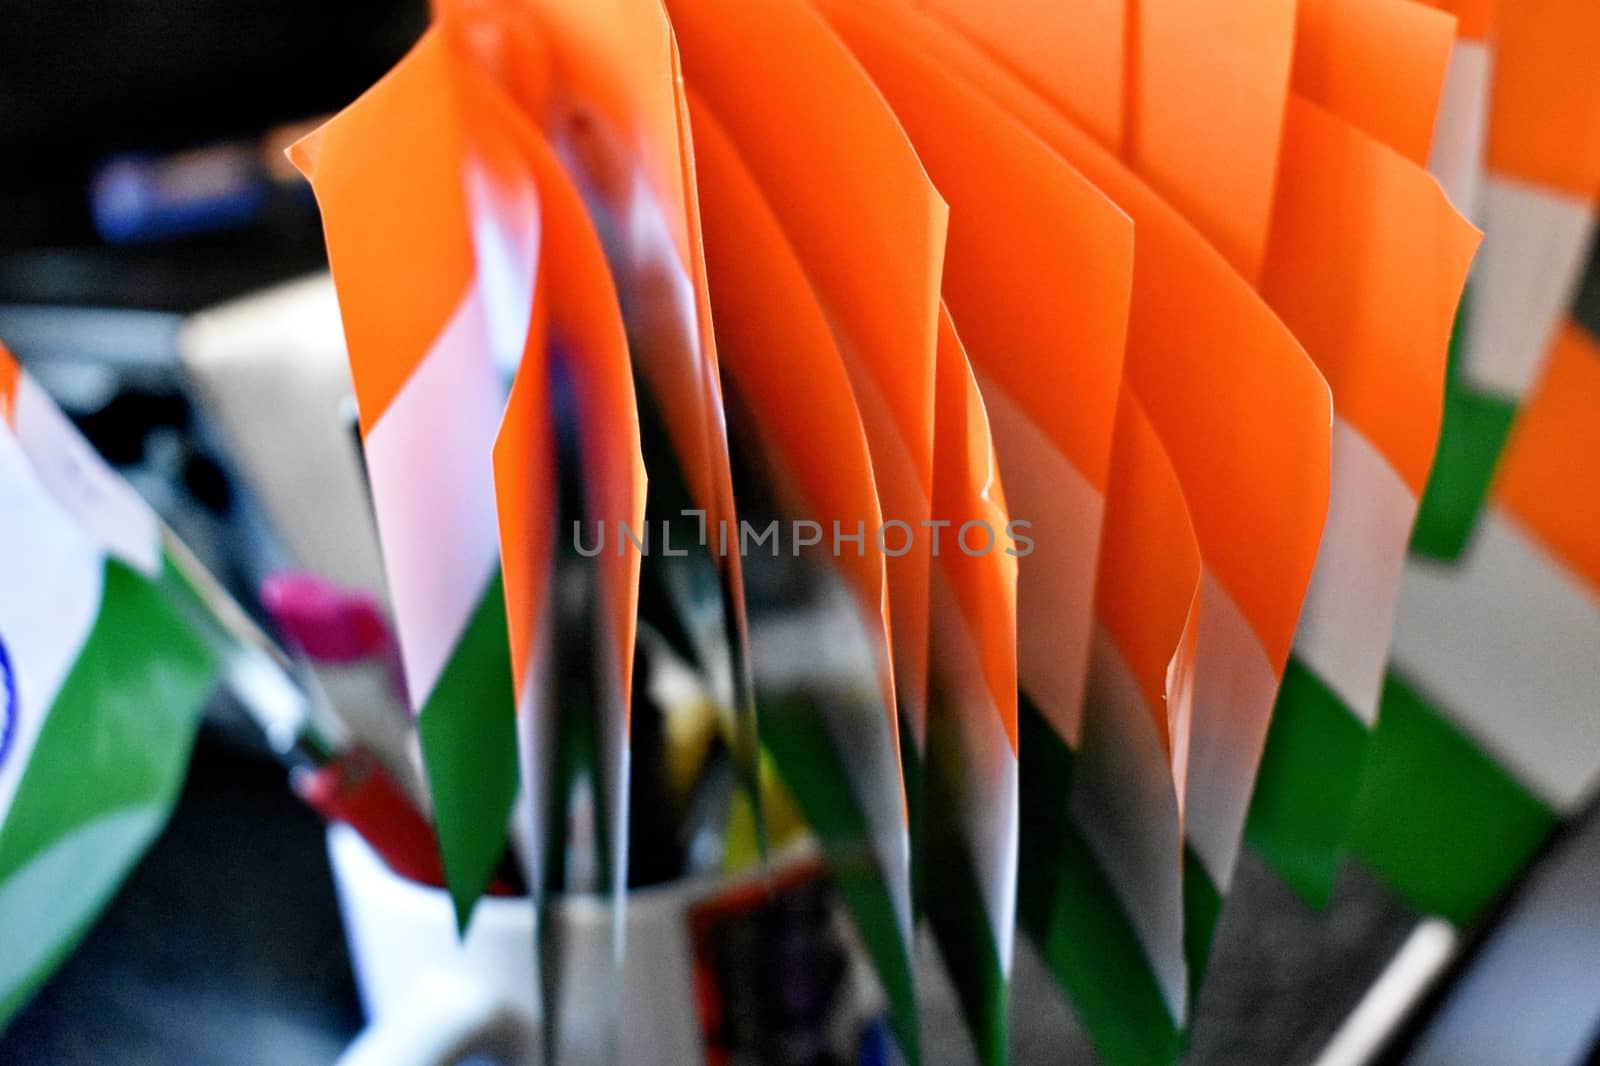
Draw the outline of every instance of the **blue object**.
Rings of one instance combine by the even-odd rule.
[[[260,215],[268,199],[271,184],[252,153],[242,146],[223,146],[166,157],[120,156],[108,161],[95,176],[91,186],[91,210],[97,230],[104,241],[115,244],[147,243],[198,234],[235,230],[250,224]]]

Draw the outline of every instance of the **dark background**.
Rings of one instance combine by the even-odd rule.
[[[342,107],[380,76],[419,34],[427,18],[422,0],[51,0],[0,1],[0,36],[5,56],[0,63],[0,160],[0,245],[15,247],[88,243],[93,237],[83,199],[88,175],[96,163],[113,153],[180,150],[230,138],[254,136],[277,124],[311,117]]]

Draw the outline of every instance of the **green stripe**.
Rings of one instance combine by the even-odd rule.
[[[34,866],[61,843],[94,825],[95,864],[73,869],[74,884],[59,884],[60,893],[28,892],[34,902],[25,913],[0,907],[0,945],[38,944],[46,938],[61,937],[52,950],[39,951],[32,969],[13,987],[0,987],[0,1027],[79,939],[170,813],[184,778],[200,711],[216,674],[212,652],[144,577],[115,560],[106,560],[100,611],[42,726],[0,834],[0,885],[53,865]]]
[[[1021,839],[1018,906],[1020,926],[1039,948],[1050,971],[1071,998],[1101,1058],[1110,1066],[1157,1066],[1174,1062],[1180,1050],[1182,1034],[1167,1008],[1153,970],[1116,895],[1067,813],[1074,754],[1025,696],[1020,702]]]
[[[927,773],[924,778],[926,807],[923,857],[931,874],[923,879],[923,903],[947,970],[956,989],[979,1062],[989,1066],[1000,1066],[1007,1061],[1009,988],[980,887],[981,883],[962,829],[965,804],[959,785],[963,743],[957,724],[935,698],[929,700]]]
[[[1210,877],[1196,851],[1186,843],[1183,858],[1185,925],[1185,955],[1189,976],[1189,993],[1191,1006],[1196,1000],[1208,966],[1210,953],[1223,904],[1222,894]]]
[[[1293,656],[1288,664],[1274,711],[1253,798],[1246,832],[1247,840],[1291,887],[1309,903],[1320,908],[1328,902],[1346,842],[1370,733],[1362,722],[1314,672]]]
[[[1419,907],[1462,925],[1472,920],[1517,876],[1556,825],[1556,816],[1435,708],[1413,686],[1391,672],[1386,684],[1379,723],[1374,733],[1353,827],[1351,848],[1373,870]]]
[[[1421,503],[1411,547],[1415,553],[1447,561],[1457,560],[1469,541],[1485,501],[1515,415],[1514,405],[1454,381],[1446,389],[1442,432],[1435,464]]]
[[[504,855],[509,820],[519,780],[515,726],[515,704],[501,575],[497,569],[418,718],[418,728],[435,814],[444,869],[459,928],[465,930],[475,903],[486,888]]]
[[[892,898],[871,845],[869,829],[852,793],[845,765],[822,723],[822,713],[807,696],[795,696],[780,700],[763,700],[760,705],[761,737],[789,791],[809,825],[821,841],[831,875],[850,910],[889,1000],[891,1026],[910,1066],[920,1063],[920,1042],[912,970],[907,946],[902,940]]]
[[[1485,501],[1516,412],[1515,404],[1473,388],[1465,380],[1460,369],[1466,302],[1464,298],[1452,339],[1440,441],[1434,465],[1422,499],[1411,545],[1413,552],[1447,561],[1457,560],[1467,545]]]

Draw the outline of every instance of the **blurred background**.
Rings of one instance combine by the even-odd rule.
[[[260,581],[292,557],[267,506],[242,475],[214,405],[202,402],[178,351],[188,317],[326,269],[321,234],[310,190],[282,165],[281,150],[299,125],[340,108],[384,73],[426,26],[426,4],[391,0],[154,0],[113,4],[57,0],[0,5],[6,51],[0,85],[0,335],[92,440],[247,607]],[[363,1023],[326,857],[322,822],[290,792],[285,771],[228,695],[217,696],[207,717],[183,797],[170,826],[76,954],[0,1036],[0,1063],[289,1064],[333,1062]],[[1188,1058],[1195,1063],[1312,1063],[1413,933],[1419,919],[1359,871],[1347,871],[1327,912],[1313,914],[1248,854],[1223,919]],[[1066,1002],[1020,939],[1013,1036],[1019,1064],[1092,1061]],[[969,1061],[952,994],[930,962],[929,1061]],[[1405,1026],[1391,1053],[1400,1056],[1449,996],[1441,991]],[[1600,323],[1600,289],[1592,276],[1581,306],[1591,328]],[[1576,833],[1572,847],[1589,847],[1590,870],[1600,845]]]

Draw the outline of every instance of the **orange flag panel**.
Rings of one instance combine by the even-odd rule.
[[[1497,477],[1496,500],[1588,584],[1591,594],[1600,597],[1600,344],[1577,323],[1569,323],[1557,336],[1540,385],[1522,408]]]
[[[1124,107],[1130,0],[1077,0],[1073,3],[1040,3],[1036,0],[911,0],[917,5],[973,38],[1053,104],[1114,150],[1124,138]]]
[[[1194,650],[1191,620],[1199,590],[1202,560],[1180,483],[1156,432],[1131,392],[1125,391],[1120,405],[1096,596],[1096,613],[1135,676],[1160,735],[1167,739],[1169,754],[1183,751],[1187,720],[1172,720],[1173,675],[1192,671]]]
[[[1299,0],[1292,79],[1293,91],[1337,114],[1421,166],[1427,166],[1437,113],[1457,27],[1449,16],[1408,0]]]
[[[1248,282],[1255,282],[1264,255],[1294,43],[1295,0],[1137,0],[1137,18],[1131,34],[1133,63],[1127,156],[1134,169],[1196,225]]]
[[[1381,451],[1419,499],[1433,462],[1442,414],[1447,349],[1467,272],[1480,234],[1456,212],[1436,182],[1420,168],[1317,105],[1296,97],[1290,103],[1272,239],[1261,292],[1315,359],[1331,388],[1338,413]]]
[[[1600,5],[1591,0],[1516,0],[1501,8],[1497,25],[1488,161],[1490,171],[1557,190],[1589,202],[1600,192],[1600,79],[1596,70],[1596,56],[1600,54]]]

